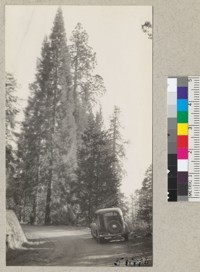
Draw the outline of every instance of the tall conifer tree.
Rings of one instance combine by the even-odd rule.
[[[123,170],[123,163],[122,163],[125,156],[124,142],[121,133],[120,113],[120,108],[116,106],[114,106],[113,114],[112,115],[110,119],[110,126],[108,130],[109,139],[111,147],[111,152],[113,156],[112,166],[115,173],[116,179],[116,186],[119,187],[121,183],[123,176],[124,171]],[[119,191],[117,192],[116,198],[118,199],[117,202],[120,202],[123,198]]]
[[[16,162],[17,158],[16,153],[16,144],[17,140],[16,125],[16,117],[19,111],[18,107],[17,106],[18,99],[16,94],[17,88],[17,83],[14,77],[11,73],[6,73],[6,87],[5,85],[6,93],[6,178],[7,180],[6,185],[7,207],[9,208],[13,208],[18,202],[19,198],[17,197],[16,186]]]
[[[87,219],[87,224],[89,224],[93,217],[95,210],[99,208],[104,208],[116,206],[118,205],[118,195],[119,185],[118,178],[115,171],[113,167],[113,163],[114,157],[112,151],[112,146],[111,146],[107,131],[103,129],[103,122],[101,112],[98,112],[95,117],[92,115],[90,115],[89,120],[89,124],[82,137],[82,145],[78,153],[78,168],[77,170],[78,182],[76,190],[75,190],[80,208],[82,217]]]
[[[42,199],[43,206],[45,206],[44,213],[44,222],[47,224],[58,222],[64,207],[70,200],[70,184],[75,180],[76,156],[76,126],[74,116],[74,102],[71,77],[70,68],[70,57],[68,51],[62,13],[61,9],[58,9],[54,22],[50,37],[45,39],[42,50],[41,57],[38,61],[35,81],[29,86],[32,92],[32,96],[29,100],[28,106],[26,110],[25,120],[23,128],[25,137],[22,137],[26,143],[27,151],[23,160],[26,165],[25,182],[25,188],[36,188],[34,195],[32,189],[30,194],[33,194],[33,211],[35,211],[38,201]],[[29,182],[35,185],[29,186]],[[44,194],[40,194],[42,189]]]
[[[70,194],[70,183],[73,182],[74,176],[74,172],[76,165],[76,127],[73,114],[74,112],[74,103],[72,85],[70,70],[70,57],[68,51],[64,26],[64,22],[61,9],[58,9],[54,22],[53,28],[50,37],[50,47],[52,66],[50,74],[50,78],[52,93],[52,104],[51,121],[52,128],[51,132],[50,147],[51,158],[50,163],[49,183],[47,188],[47,192],[45,222],[50,223],[50,209],[52,205],[52,217],[56,220],[58,214],[62,211],[62,207],[68,202]]]
[[[93,50],[89,43],[89,37],[87,33],[84,29],[80,22],[78,23],[72,33],[70,40],[71,44],[70,44],[69,48],[71,59],[72,74],[73,84],[73,91],[75,106],[74,114],[77,126],[77,142],[79,147],[81,144],[81,137],[88,124],[88,119],[94,105],[99,97],[105,92],[105,88],[103,80],[100,75],[95,74],[95,68],[97,64],[96,55]]]

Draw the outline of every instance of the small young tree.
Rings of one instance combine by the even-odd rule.
[[[142,187],[139,191],[139,207],[137,216],[139,220],[141,220],[147,224],[149,233],[152,233],[152,208],[153,202],[152,183],[152,166],[150,165],[145,174],[144,181],[143,179]]]

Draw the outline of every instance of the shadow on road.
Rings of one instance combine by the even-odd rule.
[[[29,242],[23,245],[23,248],[16,250],[9,250],[6,257],[7,265],[12,266],[20,265],[21,266],[62,266],[113,266],[117,259],[124,258],[131,258],[135,259],[140,258],[148,258],[150,261],[148,266],[151,266],[152,262],[152,239],[132,238],[128,242],[120,241],[106,241],[105,243],[101,244],[91,237],[89,229],[85,228],[69,228],[65,226],[52,226],[48,227],[44,226],[27,226],[23,228],[27,237]]]

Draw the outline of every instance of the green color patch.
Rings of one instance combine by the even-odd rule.
[[[177,119],[178,123],[188,123],[188,111],[181,111],[177,113],[177,118],[178,120]]]

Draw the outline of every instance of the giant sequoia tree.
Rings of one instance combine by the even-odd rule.
[[[21,147],[19,149],[23,158],[23,163],[22,167],[24,175],[23,174],[24,188],[27,192],[28,198],[32,198],[33,211],[36,217],[37,203],[42,201],[42,206],[45,206],[44,215],[46,224],[56,221],[62,211],[63,207],[68,201],[70,183],[73,182],[76,163],[76,128],[74,116],[74,105],[72,85],[70,70],[70,58],[67,46],[62,12],[59,8],[55,18],[52,32],[49,38],[44,40],[41,57],[38,61],[35,81],[29,86],[33,95],[29,98],[29,102],[25,114],[25,119],[21,139]]]
[[[70,58],[66,42],[66,36],[64,28],[64,24],[61,10],[59,9],[55,18],[54,24],[50,38],[50,44],[52,67],[49,77],[50,77],[51,87],[52,92],[51,95],[51,119],[51,136],[49,141],[50,143],[50,167],[49,180],[47,188],[46,210],[45,219],[46,224],[50,222],[50,211],[51,203],[54,210],[54,216],[56,217],[58,212],[68,200],[67,198],[70,194],[69,189],[70,183],[73,182],[74,176],[74,172],[76,165],[76,141],[75,143],[76,126],[74,116],[74,103],[72,85],[70,70]],[[52,186],[54,189],[54,193],[52,196]]]
[[[77,128],[77,143],[79,147],[81,144],[81,137],[88,124],[88,118],[92,111],[92,108],[97,101],[98,97],[100,97],[105,91],[104,83],[102,77],[94,73],[94,70],[97,64],[96,55],[93,50],[89,45],[89,37],[86,31],[82,27],[81,23],[78,23],[72,33],[70,40],[71,44],[70,44],[69,48],[71,59],[71,66],[73,85],[73,91],[75,107],[74,112]]]
[[[50,36],[44,39],[40,57],[37,61],[35,79],[29,87],[30,92],[18,143],[17,164],[17,176],[13,187],[18,196],[16,205],[19,209],[18,216],[25,221],[29,221],[30,213],[35,223],[59,223],[72,224],[76,221],[90,222],[96,209],[100,207],[108,207],[120,205],[120,198],[119,189],[122,176],[121,160],[123,151],[119,129],[119,121],[118,117],[119,109],[115,109],[111,122],[109,131],[103,128],[103,119],[101,111],[95,113],[94,107],[97,103],[98,97],[106,91],[101,76],[95,74],[96,56],[92,49],[88,44],[88,35],[79,22],[71,35],[71,43],[68,48],[67,44],[63,18],[61,9],[58,9]]]

